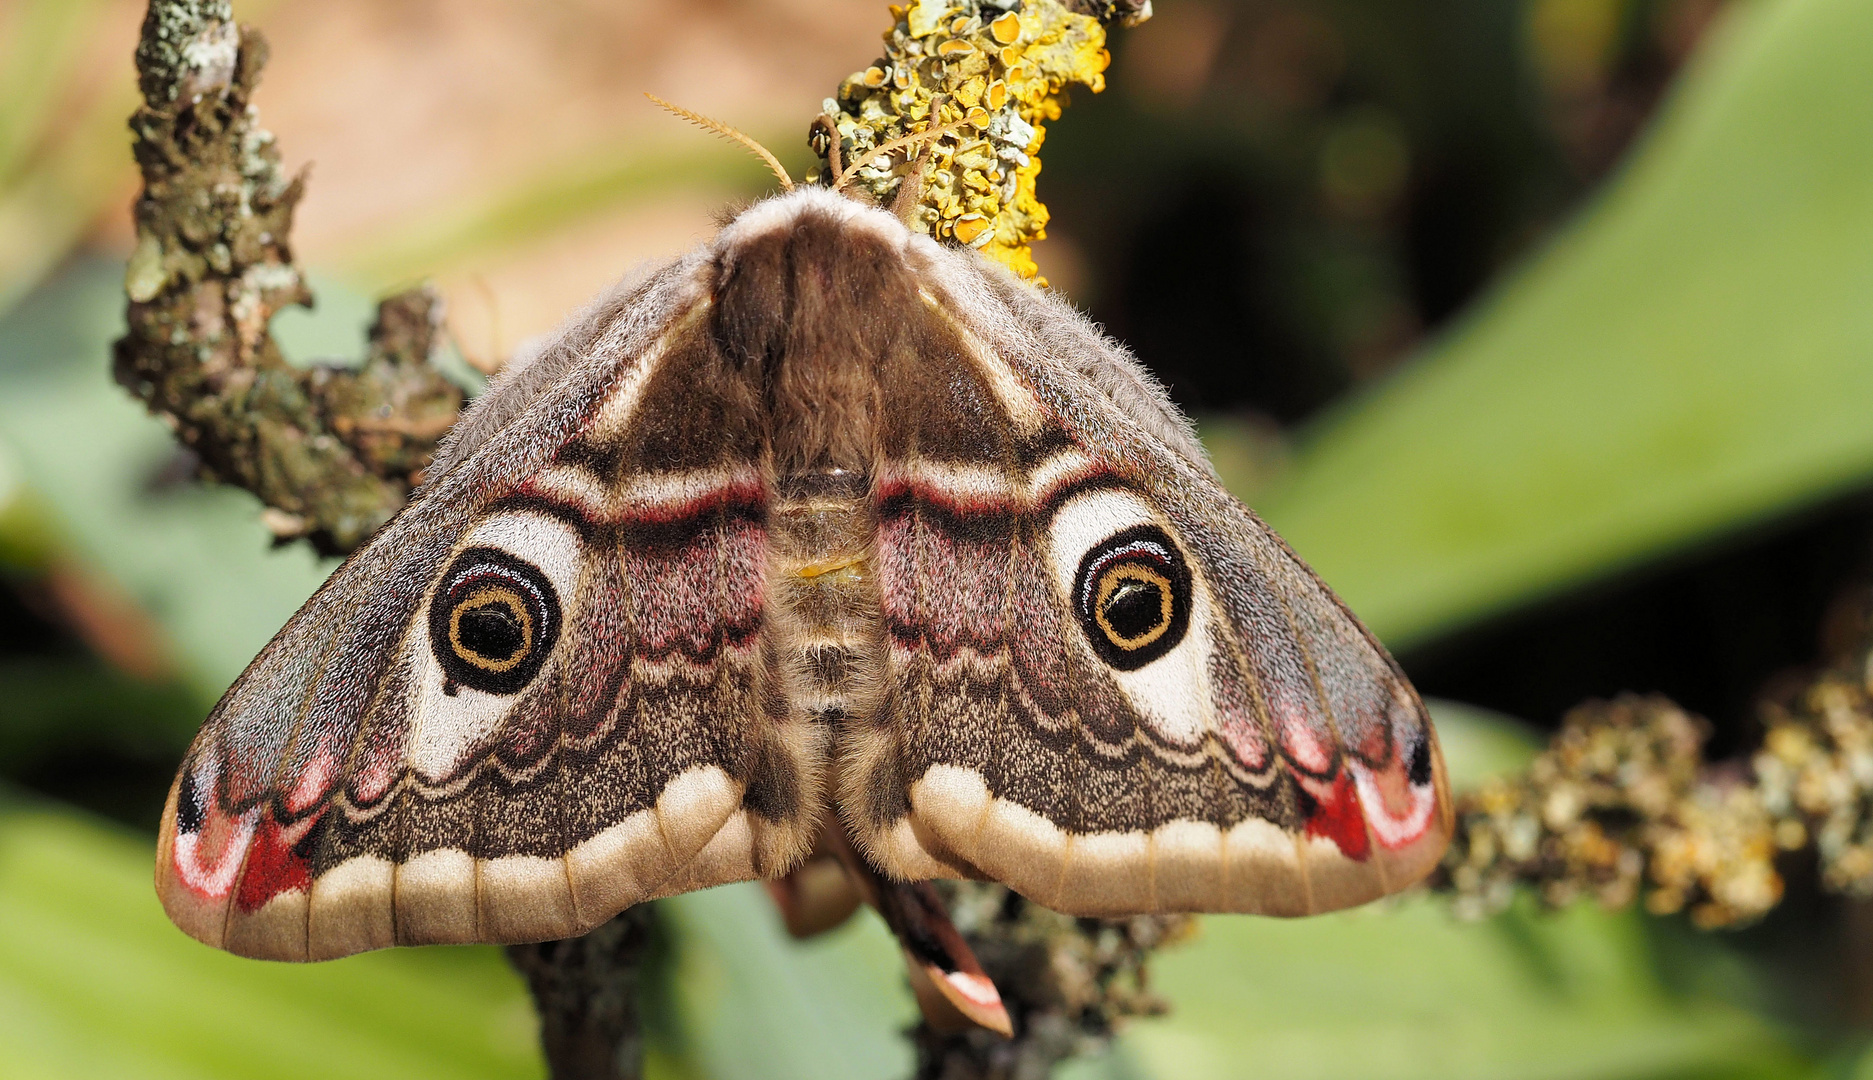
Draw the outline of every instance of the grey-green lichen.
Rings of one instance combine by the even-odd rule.
[[[399,508],[463,403],[462,393],[428,361],[440,329],[440,300],[423,289],[384,302],[361,368],[287,366],[268,330],[273,315],[285,306],[311,303],[311,294],[292,258],[288,238],[302,182],[283,173],[273,136],[260,126],[251,98],[267,53],[259,34],[235,25],[227,0],[156,0],[145,20],[136,58],[145,103],[129,121],[145,187],[134,208],[138,239],[125,271],[128,332],[115,346],[115,375],[197,455],[203,477],[247,488],[268,507],[264,519],[280,541],[305,537],[323,554],[348,552]]]
[[[193,99],[227,85],[233,79],[240,43],[229,0],[179,0],[153,3],[146,16],[136,53],[140,89],[149,107],[161,109],[186,98]]]

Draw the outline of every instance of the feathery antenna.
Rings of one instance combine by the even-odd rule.
[[[689,121],[706,130],[737,142],[752,151],[769,167],[779,180],[783,190],[790,191],[795,187],[794,182],[776,157],[761,144],[749,136],[730,126],[679,106],[646,92],[645,96],[657,105],[677,116]]]

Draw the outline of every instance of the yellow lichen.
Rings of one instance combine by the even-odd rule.
[[[904,179],[915,172],[922,154],[922,188],[907,217],[912,227],[938,238],[973,247],[1029,278],[1037,275],[1030,244],[1044,236],[1049,214],[1035,193],[1045,124],[1058,118],[1069,86],[1078,84],[1100,92],[1109,58],[1102,23],[1052,0],[917,0],[908,6],[891,6],[894,24],[885,35],[885,56],[847,79],[823,108],[838,138],[839,162],[847,165],[891,140],[939,125],[960,124],[937,139],[865,162],[848,184],[865,191],[882,204],[894,202]],[[832,140],[822,126],[816,128],[814,151],[830,163]]]

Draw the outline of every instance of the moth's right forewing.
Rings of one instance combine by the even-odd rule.
[[[661,265],[647,264],[573,315],[543,341],[526,343],[494,377],[445,437],[426,473],[426,485],[433,486],[489,441],[542,402],[562,380],[571,377],[576,402],[578,389],[606,386],[621,370],[644,363],[651,342],[697,299],[700,253]]]
[[[930,356],[931,380],[970,391],[973,411],[1009,418],[979,451],[1013,499],[960,514],[942,505],[956,481],[910,457],[930,496],[913,496],[881,535],[880,560],[900,711],[869,760],[852,759],[845,790],[863,793],[893,783],[909,789],[896,807],[879,795],[860,835],[890,870],[910,877],[951,869],[988,873],[1047,906],[1083,915],[1182,909],[1300,915],[1361,903],[1413,883],[1435,864],[1450,834],[1450,807],[1434,733],[1416,693],[1384,649],[1276,535],[1220,486],[1192,432],[1148,375],[1076,312],[965,254],[912,244],[931,304],[964,333],[970,365]],[[1127,638],[1089,607],[1106,576],[1145,583],[1164,603]],[[977,536],[1012,538],[984,548]]]

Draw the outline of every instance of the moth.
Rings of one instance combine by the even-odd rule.
[[[938,245],[885,211],[806,185],[747,208],[709,242],[607,295],[501,377],[459,422],[409,505],[337,569],[221,699],[189,751],[163,813],[156,886],[173,922],[203,942],[252,957],[314,961],[399,944],[538,941],[582,934],[634,903],[718,884],[787,874],[830,835],[879,882],[990,878],[1060,912],[1093,916],[1192,911],[1303,915],[1363,903],[1416,882],[1439,860],[1452,828],[1443,762],[1425,707],[1386,650],[1278,537],[1221,486],[1188,422],[1132,357],[1068,305],[969,251]]]

